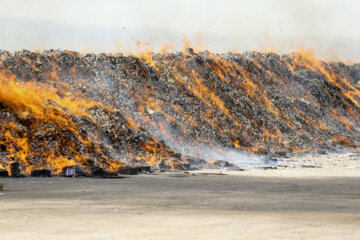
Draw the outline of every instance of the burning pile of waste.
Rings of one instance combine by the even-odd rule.
[[[160,169],[188,169],[209,165],[226,165],[230,162],[252,161],[248,154],[271,155],[281,152],[327,151],[342,148],[359,149],[360,137],[359,131],[360,105],[360,65],[322,61],[309,52],[299,52],[282,56],[272,53],[253,52],[218,54],[207,52],[194,53],[191,48],[184,52],[142,55],[138,57],[119,54],[81,54],[76,52],[55,50],[32,52],[24,50],[15,52],[0,51],[0,169],[6,169],[10,172],[12,167],[18,169],[19,174],[48,170],[53,174],[60,174],[69,167],[77,166],[85,173],[94,172],[116,172],[127,167],[148,166]]]

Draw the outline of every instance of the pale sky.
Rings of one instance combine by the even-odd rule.
[[[25,48],[30,49],[46,49],[51,48],[70,49],[80,51],[116,51],[119,43],[124,51],[130,46],[134,50],[135,41],[148,42],[157,50],[162,43],[172,43],[177,49],[181,48],[181,42],[185,36],[194,41],[200,37],[203,47],[213,51],[222,52],[236,49],[240,51],[259,49],[265,45],[268,47],[273,46],[282,51],[287,51],[299,45],[316,48],[319,54],[327,57],[336,56],[343,60],[348,60],[360,61],[360,1],[354,0],[221,0],[107,0],[0,0],[0,49],[13,50]]]

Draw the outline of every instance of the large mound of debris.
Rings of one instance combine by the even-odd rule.
[[[0,51],[0,169],[10,169],[11,163],[18,162],[21,174],[26,174],[35,169],[50,169],[52,173],[59,174],[67,167],[76,165],[90,173],[94,168],[109,172],[115,172],[127,166],[150,166],[162,169],[176,168],[185,169],[208,164],[218,165],[226,164],[218,160],[248,161],[247,153],[269,155],[281,152],[297,152],[335,149],[340,147],[358,149],[360,141],[359,129],[360,97],[360,64],[346,65],[340,62],[324,62],[310,53],[302,52],[281,56],[273,53],[247,52],[240,54],[213,54],[209,52],[194,53],[193,51],[145,55],[138,57],[119,54],[82,54],[70,51],[52,50],[37,52],[23,50],[15,52]]]

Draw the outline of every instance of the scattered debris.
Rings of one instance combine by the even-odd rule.
[[[268,170],[273,170],[278,169],[277,166],[264,166],[260,167],[261,166],[257,167],[257,169]]]
[[[229,174],[225,174],[221,172],[217,173],[203,172],[199,172],[201,173],[194,173],[191,175],[196,176],[204,176],[219,175],[227,175]]]
[[[321,168],[321,166],[311,165],[301,165],[302,168]]]
[[[227,161],[223,160],[217,160],[212,163],[215,167],[216,166],[222,168],[227,168],[235,166]]]
[[[329,153],[327,151],[323,149],[319,149],[317,152],[318,154],[322,155],[326,155]]]
[[[171,173],[173,174],[168,174],[165,176],[172,177],[189,177],[189,174],[179,173]]]
[[[277,151],[279,152],[275,152],[275,154],[276,156],[284,158],[288,158],[289,157],[288,154],[290,153],[283,151]]]

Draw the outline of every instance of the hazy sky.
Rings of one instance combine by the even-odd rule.
[[[129,46],[134,50],[135,41],[150,42],[157,50],[162,43],[170,43],[179,48],[184,37],[201,42],[203,46],[213,51],[222,52],[235,49],[240,51],[258,49],[264,46],[274,46],[281,50],[286,50],[300,45],[311,46],[316,48],[320,54],[328,56],[335,55],[344,60],[349,59],[360,61],[360,1],[354,0],[216,0],[99,0],[0,0],[0,49],[7,49],[12,50],[25,48],[29,49],[66,48],[80,51],[84,50],[93,51],[115,51],[120,44],[125,51]]]

